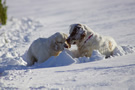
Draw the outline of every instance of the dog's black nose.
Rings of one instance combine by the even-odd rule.
[[[66,48],[69,48],[67,44],[64,44],[65,49]]]

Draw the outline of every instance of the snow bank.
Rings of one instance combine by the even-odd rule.
[[[14,67],[22,65],[26,65],[26,62],[23,60],[22,55],[26,52],[28,45],[32,42],[30,38],[31,38],[33,32],[35,31],[35,32],[41,27],[43,26],[38,22],[39,21],[34,20],[31,18],[24,18],[20,19],[12,18],[7,21],[7,25],[6,26],[2,26],[0,29],[0,72],[1,72],[8,69],[12,69],[12,67]]]

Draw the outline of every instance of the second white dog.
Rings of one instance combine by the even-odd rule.
[[[60,54],[59,53],[63,50],[65,49],[63,48],[68,48],[68,44],[65,42],[67,38],[67,35],[63,33],[55,33],[55,34],[51,36],[48,38],[40,38],[34,41],[31,45],[27,53],[27,65],[30,66],[34,64],[36,62],[41,63],[45,61],[52,56],[56,56]]]
[[[115,41],[112,37],[99,35],[100,34],[96,33],[85,25],[81,24],[72,24],[69,32],[70,36],[68,37],[67,42],[70,44],[76,44],[78,48],[78,53],[79,53],[77,57],[84,57],[82,56],[90,57],[92,54],[93,50],[98,50],[99,52],[107,57],[110,57],[108,56],[113,55],[113,53],[114,49],[118,46],[117,45]]]

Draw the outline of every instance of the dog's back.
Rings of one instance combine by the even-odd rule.
[[[98,42],[100,42],[99,45],[99,52],[107,57],[111,56],[112,54],[113,56],[113,52],[117,46],[117,45],[115,41],[112,37],[108,36],[99,36],[103,39]]]

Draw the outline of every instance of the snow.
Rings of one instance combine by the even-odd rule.
[[[83,1],[83,0],[47,0],[10,0],[7,1],[8,9],[8,18],[7,25],[0,28],[0,89],[3,90],[21,89],[22,90],[47,90],[57,90],[61,89],[68,90],[130,90],[135,90],[135,39],[135,1],[133,0],[87,0]],[[94,50],[91,57],[87,57],[73,58],[71,50],[75,52],[76,47],[74,45],[70,50],[65,49],[59,56],[50,58],[45,62],[41,64],[36,64],[30,67],[26,67],[26,53],[31,43],[36,39],[40,37],[48,37],[52,35],[56,32],[63,32],[67,34],[69,33],[69,25],[75,23],[81,23],[86,24],[96,32],[105,35],[110,35],[115,39],[118,44],[118,48],[114,51],[114,56],[106,59],[98,51]]]

